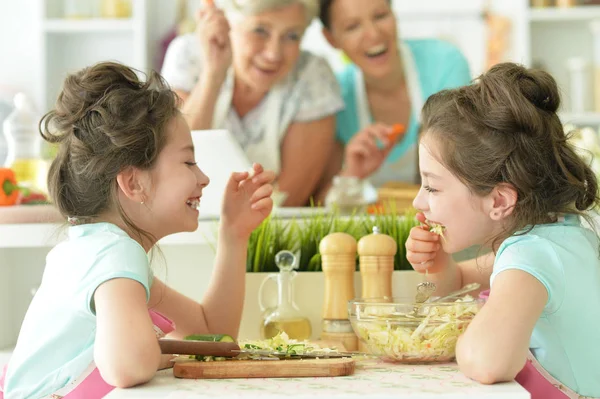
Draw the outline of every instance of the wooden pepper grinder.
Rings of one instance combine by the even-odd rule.
[[[354,275],[356,268],[356,239],[348,234],[339,232],[330,234],[322,239],[319,246],[325,281],[325,293],[322,319],[323,317],[321,339],[341,342],[347,351],[354,351],[358,349],[358,341],[348,318],[348,302],[354,298]]]
[[[379,229],[375,226],[372,234],[362,237],[358,243],[358,249],[362,288],[362,298],[382,298],[386,297],[388,301],[391,301],[392,293],[392,275],[394,268],[394,257],[397,251],[397,243],[391,236],[379,233]],[[368,348],[360,341],[357,349],[362,352],[368,352]]]
[[[397,250],[397,243],[391,236],[379,233],[379,229],[375,226],[372,234],[362,237],[358,243],[358,249],[360,269],[362,284],[362,298],[373,298],[392,297],[392,275],[394,268],[394,260]]]

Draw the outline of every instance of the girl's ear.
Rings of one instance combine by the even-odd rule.
[[[325,38],[327,41],[333,48],[338,49],[339,49],[339,44],[338,46],[337,42],[331,32],[327,27],[323,27],[322,29],[322,33]]]
[[[147,181],[147,172],[145,172],[133,167],[127,167],[117,175],[117,184],[122,193],[129,199],[134,202],[142,203],[142,202],[146,201],[146,194],[145,189]]]
[[[518,198],[517,192],[513,185],[506,183],[501,183],[494,188],[490,194],[491,206],[489,213],[491,219],[497,221],[504,219],[512,214]]]

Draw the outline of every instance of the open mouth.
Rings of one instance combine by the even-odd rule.
[[[254,67],[261,73],[269,76],[273,76],[277,74],[278,70],[277,68],[275,69],[271,69],[259,67],[260,66],[255,65]]]
[[[383,55],[387,53],[389,48],[388,47],[388,46],[384,44],[379,44],[381,45],[374,46],[368,49],[365,53],[367,57],[371,58],[375,58]]]
[[[186,201],[186,204],[191,208],[195,210],[196,210],[199,208],[200,204],[200,197],[195,197],[197,198],[191,198]]]

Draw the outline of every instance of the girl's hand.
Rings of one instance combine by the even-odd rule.
[[[222,226],[237,237],[244,239],[248,239],[252,231],[259,226],[262,221],[269,215],[273,207],[273,203],[271,196],[273,189],[272,183],[275,178],[275,173],[271,171],[265,171],[260,164],[253,164],[253,177],[250,177],[250,172],[237,172],[232,174],[225,191],[221,217]]]
[[[348,175],[357,177],[363,179],[369,176],[379,169],[396,143],[403,135],[402,133],[396,134],[392,126],[381,124],[375,124],[365,128],[354,136],[346,146],[344,159],[345,168],[341,175]],[[379,143],[384,144],[382,149]]]
[[[416,271],[423,273],[427,271],[434,273],[440,272],[447,267],[450,261],[450,255],[443,251],[439,235],[429,231],[430,227],[426,223],[426,219],[423,213],[419,212],[416,216],[418,221],[423,225],[414,227],[411,229],[408,240],[406,241],[407,259]]]
[[[225,80],[226,74],[232,62],[232,52],[229,34],[230,32],[230,25],[222,10],[207,2],[203,8],[198,11],[196,18],[197,22],[196,33],[200,41],[204,64],[203,71],[210,79],[217,80],[221,83]]]

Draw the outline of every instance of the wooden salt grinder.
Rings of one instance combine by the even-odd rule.
[[[392,297],[392,275],[394,268],[394,260],[397,250],[397,243],[391,236],[384,234],[380,234],[378,228],[374,226],[372,234],[368,235],[361,238],[358,243],[358,249],[360,269],[362,285],[362,298],[375,298]]]
[[[394,257],[397,251],[397,243],[393,238],[385,234],[380,234],[378,228],[374,226],[372,234],[368,235],[361,238],[358,243],[358,249],[362,288],[362,298],[382,298],[387,297],[386,301],[391,301],[392,293],[392,275],[394,268]],[[360,341],[357,349],[362,352],[369,352],[368,348]]]
[[[358,346],[357,338],[352,329],[348,316],[348,301],[354,299],[354,275],[356,268],[356,239],[348,234],[339,232],[330,234],[322,239],[319,247],[325,282],[324,304],[322,313],[323,327],[321,339],[342,342],[346,350],[351,351],[357,350]]]

